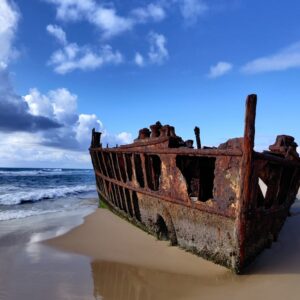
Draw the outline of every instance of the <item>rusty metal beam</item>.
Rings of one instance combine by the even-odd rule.
[[[190,207],[213,214],[222,216],[233,219],[235,218],[235,214],[233,212],[221,211],[214,208],[208,206],[200,202],[196,204],[198,205],[193,205],[190,203],[188,203],[181,199],[177,199],[163,195],[160,194],[159,191],[153,191],[149,189],[141,188],[125,183],[119,181],[105,176],[98,171],[95,171],[96,175],[109,182],[113,183],[118,186],[126,188],[130,190],[150,196],[154,197],[170,202]]]
[[[152,149],[138,148],[129,149],[115,148],[90,148],[90,151],[96,152],[100,151],[101,152],[108,152],[127,153],[129,154],[134,153],[157,154],[173,154],[191,156],[205,156],[209,157],[224,156],[241,156],[243,155],[242,151],[238,150],[232,150],[210,149],[201,149],[179,148],[161,148],[163,149],[157,148]]]
[[[287,166],[296,167],[300,168],[300,160],[298,161],[294,160],[290,160],[273,155],[265,153],[254,152],[254,158],[268,161],[273,162],[279,165],[283,166]]]

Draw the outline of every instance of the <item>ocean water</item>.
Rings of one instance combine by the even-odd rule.
[[[25,168],[0,168],[0,221],[23,218],[38,215],[72,210],[97,205],[97,196],[95,184],[95,179],[93,170],[85,169],[71,169],[37,168],[33,169]]]

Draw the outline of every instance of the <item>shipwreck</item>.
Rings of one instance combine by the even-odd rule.
[[[300,185],[300,160],[294,138],[287,135],[281,135],[276,138],[275,144],[270,146],[268,151],[258,152],[254,150],[255,123],[257,99],[256,95],[248,95],[246,102],[244,137],[231,139],[217,147],[201,147],[200,129],[195,126],[196,150],[193,146],[193,140],[184,141],[176,135],[174,127],[157,123],[139,131],[138,138],[131,144],[113,147],[101,147],[101,133],[93,130],[90,153],[95,173],[99,199],[107,204],[112,211],[124,217],[134,224],[164,240],[170,240],[171,243],[239,273],[264,249],[272,244],[276,240],[294,202]]]

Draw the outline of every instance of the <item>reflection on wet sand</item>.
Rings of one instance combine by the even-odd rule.
[[[200,296],[203,292],[207,297],[214,287],[219,287],[231,281],[239,280],[236,276],[228,272],[223,275],[213,278],[209,273],[207,277],[203,277],[171,273],[159,270],[150,269],[143,267],[129,265],[113,262],[100,261],[94,260],[91,265],[94,283],[94,295],[96,299],[125,300],[147,300],[172,299],[172,300],[189,298],[193,296]]]

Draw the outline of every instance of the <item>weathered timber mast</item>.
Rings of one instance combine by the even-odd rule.
[[[257,102],[257,95],[248,95],[246,103],[245,129],[243,138],[231,139],[217,148],[202,147],[200,137],[200,129],[195,126],[197,149],[193,149],[193,140],[184,141],[176,135],[174,127],[158,122],[150,126],[151,131],[147,128],[140,129],[138,138],[132,144],[111,148],[103,148],[100,142],[101,133],[93,130],[90,151],[96,177],[97,189],[100,201],[104,201],[113,211],[125,217],[133,223],[162,239],[167,239],[185,249],[240,273],[261,251],[276,239],[294,201],[300,185],[300,162],[296,144],[293,137],[285,135],[278,136],[274,145],[269,146],[269,150],[262,153],[254,152],[256,106]]]

